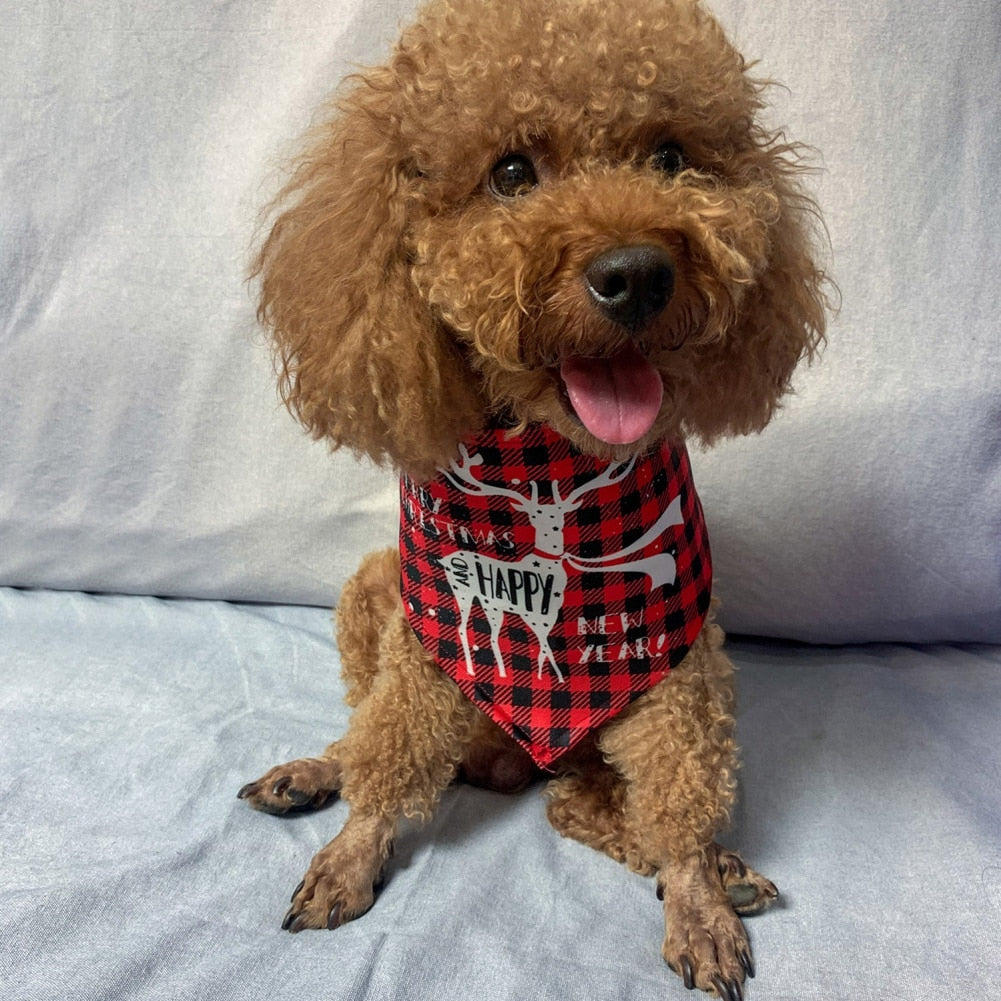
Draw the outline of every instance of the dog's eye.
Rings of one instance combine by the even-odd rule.
[[[650,163],[653,167],[666,175],[671,176],[680,172],[686,166],[682,147],[676,142],[667,142],[658,147],[650,159]]]
[[[520,154],[513,154],[503,158],[492,168],[489,178],[489,187],[491,192],[500,198],[514,198],[525,194],[538,185],[538,181],[533,164],[529,158]]]

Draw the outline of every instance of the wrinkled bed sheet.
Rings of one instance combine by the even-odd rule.
[[[393,538],[398,492],[391,476],[309,441],[280,407],[246,275],[262,207],[283,178],[281,165],[337,80],[356,65],[381,60],[415,0],[153,0],[10,0],[0,5],[0,579],[0,704],[0,1000],[415,1001],[665,1001],[692,997],[660,961],[661,918],[652,883],[549,830],[538,788],[513,800],[466,788],[450,790],[428,828],[402,835],[388,882],[371,914],[334,933],[285,934],[278,925],[312,853],[339,830],[344,805],[286,821],[251,812],[235,792],[275,762],[318,751],[347,724],[327,610],[344,582],[364,551]],[[756,70],[788,86],[769,90],[770,121],[818,150],[808,185],[822,204],[841,301],[822,363],[799,373],[788,405],[765,434],[691,456],[709,524],[725,626],[732,632],[778,638],[731,644],[739,671],[743,793],[728,840],[782,888],[782,906],[749,922],[759,968],[748,1001],[962,1001],[997,997],[1001,978],[1001,650],[1001,590],[1001,284],[1000,5],[994,0],[776,0],[711,2]]]
[[[345,806],[287,820],[256,813],[234,797],[241,784],[282,759],[316,752],[344,729],[346,718],[327,612],[317,609],[9,590],[0,591],[0,989],[6,1001],[146,999],[421,999],[657,999],[690,997],[658,957],[662,923],[652,882],[549,830],[538,786],[515,799],[464,787],[451,789],[427,828],[404,833],[386,885],[371,913],[336,932],[289,935],[278,928],[290,894],[314,852],[339,829]],[[738,640],[730,647],[740,670],[740,735],[745,755],[740,806],[728,840],[781,886],[782,906],[748,922],[760,969],[748,997],[787,1001],[992,998],[1001,976],[1001,810],[998,803],[1001,648],[982,646],[812,648]]]

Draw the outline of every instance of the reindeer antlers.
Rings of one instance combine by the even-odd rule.
[[[538,493],[537,483],[532,484],[532,499],[530,503],[520,492],[503,487],[484,484],[473,475],[473,469],[483,464],[484,460],[482,455],[478,453],[471,456],[465,444],[459,444],[459,459],[451,462],[448,470],[442,470],[444,476],[455,487],[463,493],[472,496],[500,496],[510,500],[520,507],[524,507],[532,503],[537,503]]]
[[[465,444],[460,443],[459,448],[460,460],[457,464],[454,459],[451,464],[452,468],[463,470],[476,466],[482,465],[484,461],[483,456],[477,452],[475,456],[471,456],[467,447]]]
[[[557,482],[553,482],[553,492],[554,502],[564,510],[574,510],[581,506],[584,496],[588,493],[616,483],[627,477],[632,470],[635,463],[635,456],[624,463],[610,464],[602,473],[586,482],[572,492],[565,500],[560,497]]]
[[[498,495],[512,501],[521,509],[537,508],[539,504],[539,489],[537,481],[531,482],[531,498],[526,498],[521,492],[504,487],[485,484],[473,475],[473,470],[485,461],[479,452],[472,456],[464,444],[459,445],[459,459],[451,461],[448,470],[441,471],[451,484],[465,494],[473,496]],[[552,482],[552,504],[560,511],[570,511],[580,507],[586,494],[618,482],[627,477],[634,467],[635,461],[634,457],[624,462],[607,466],[604,471],[582,484],[566,498],[561,497],[557,481]]]

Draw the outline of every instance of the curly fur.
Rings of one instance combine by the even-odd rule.
[[[283,398],[311,434],[422,478],[454,456],[458,443],[499,412],[522,424],[543,420],[591,454],[617,459],[662,440],[714,440],[764,428],[786,392],[796,364],[813,356],[823,339],[826,281],[812,250],[817,211],[798,185],[799,151],[759,122],[765,91],[707,11],[695,0],[633,0],[611,15],[608,0],[557,0],[544,4],[437,0],[427,5],[382,66],[349,79],[324,123],[315,130],[275,208],[274,222],[257,260],[261,320],[273,333]],[[658,872],[668,930],[663,955],[688,983],[735,998],[752,967],[747,942],[727,892],[737,886],[765,905],[775,889],[712,841],[727,820],[735,788],[732,675],[719,628],[710,622],[680,668],[562,761],[547,793],[553,826],[647,873]],[[400,815],[427,816],[455,774],[501,789],[520,789],[533,775],[529,758],[467,703],[421,649],[401,612],[397,553],[370,556],[346,590],[338,612],[339,638],[353,716],[348,733],[318,758],[281,765],[241,792],[253,805],[276,812],[319,803],[338,790],[352,808],[343,832],[316,857],[285,921],[290,929],[338,924],[368,907]],[[562,357],[609,357],[632,338],[660,374],[666,392],[649,433],[630,446],[601,443],[569,412],[556,373]],[[625,330],[595,309],[581,279],[588,262],[605,250],[635,243],[664,248],[676,267],[674,293],[661,314],[640,332]],[[485,181],[500,158],[515,151],[532,157],[540,184],[523,198],[495,198]],[[684,169],[668,178],[653,168],[649,157],[666,140],[684,148]]]

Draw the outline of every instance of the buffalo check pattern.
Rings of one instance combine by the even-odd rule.
[[[427,483],[401,479],[401,588],[406,615],[422,644],[460,689],[546,768],[591,731],[623,710],[682,660],[700,632],[710,602],[712,568],[706,525],[684,445],[665,445],[625,464],[612,464],[581,453],[545,425],[531,425],[519,433],[493,426],[463,445],[460,459]]]

